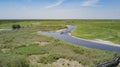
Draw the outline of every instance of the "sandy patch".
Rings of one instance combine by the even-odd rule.
[[[9,31],[13,29],[11,29],[0,29],[0,31]]]
[[[34,43],[40,46],[44,46],[49,44],[51,42],[46,42],[48,41],[44,42],[38,41],[40,42],[36,42]]]
[[[30,63],[36,66],[41,67],[39,66],[44,67],[85,67],[83,65],[76,61],[72,60],[65,59],[61,58],[54,62],[50,64],[46,64],[40,63],[37,62],[39,58],[40,55],[33,55],[29,57],[30,59]]]
[[[100,43],[109,44],[110,45],[119,46],[120,48],[120,44],[116,44],[110,41],[107,41],[99,39],[95,39],[94,41]]]
[[[52,66],[55,67],[85,67],[83,65],[76,61],[70,60],[72,61],[65,59],[61,58],[55,62],[52,63]]]
[[[114,46],[120,47],[120,44],[116,44],[110,41],[101,40],[101,39],[89,40],[81,38],[76,37],[71,35],[71,33],[69,33],[69,35],[75,38],[87,41],[91,41],[92,42],[104,44]]]
[[[0,31],[3,31],[5,29],[0,29]]]
[[[11,50],[9,49],[5,48],[0,50],[4,53],[5,53]]]
[[[58,30],[55,32],[59,32],[67,30],[65,29],[60,29],[62,30]]]
[[[29,59],[30,63],[34,65],[35,63],[36,65],[38,60],[36,59],[39,59],[39,55],[33,55],[29,56]]]

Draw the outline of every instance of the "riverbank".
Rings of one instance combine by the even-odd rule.
[[[72,32],[68,33],[70,36],[75,38],[87,41],[98,43],[109,45],[114,46],[120,47],[120,44],[116,44],[110,41],[101,40],[101,39],[90,40],[82,38],[77,37],[71,34],[73,32],[71,31]],[[67,30],[67,28],[65,29],[58,30],[55,32],[61,32]],[[68,27],[69,27],[69,25],[65,25]]]
[[[100,64],[112,59],[113,58],[119,54],[119,53],[112,52],[108,51],[105,51],[94,49],[84,47],[75,45],[68,43],[65,42],[57,39],[52,38],[54,37],[50,37],[43,35],[39,34],[39,35],[35,32],[40,31],[55,31],[60,29],[64,29],[65,23],[68,25],[70,25],[70,23],[65,21],[40,21],[40,24],[34,25],[36,24],[30,25],[32,24],[31,21],[24,21],[21,23],[22,22],[12,21],[6,21],[9,22],[11,23],[5,23],[0,24],[0,28],[10,28],[12,24],[13,24],[15,24],[10,22],[16,22],[16,24],[20,24],[25,26],[24,29],[17,30],[11,31],[0,31],[0,66],[3,67],[19,67],[17,66],[28,67],[30,66],[35,67],[51,67],[51,64],[55,63],[56,66],[59,62],[60,63],[64,66],[67,64],[67,65],[71,66],[71,65],[74,62],[83,66],[84,67],[93,67],[98,64]],[[62,63],[58,61],[65,61],[66,63]],[[71,63],[71,64],[69,64],[67,62]],[[4,22],[6,22],[5,21],[1,21]],[[62,36],[61,33],[60,35]],[[37,22],[39,22],[38,20]],[[62,60],[61,59],[62,57]]]
[[[110,41],[105,41],[100,39],[92,40],[85,39],[73,36],[70,32],[69,34],[70,36],[75,38],[87,41],[98,43],[109,45],[114,46],[120,47],[120,44],[116,44]]]
[[[88,67],[92,66],[92,67],[96,65],[97,64],[104,62],[104,60],[108,60],[113,58],[117,53],[104,51],[82,47],[70,44],[67,43],[54,38],[45,36],[40,34],[39,35],[35,33],[39,30],[37,30],[33,28],[29,29],[24,29],[13,31],[1,31],[0,34],[0,44],[3,44],[0,47],[0,52],[1,50],[0,56],[0,60],[5,66],[8,60],[10,65],[11,64],[16,62],[16,66],[18,62],[19,63],[25,62],[22,64],[32,65],[34,67],[37,65],[43,67],[47,66],[45,65],[51,66],[47,64],[49,64],[56,63],[59,59],[63,58],[61,59],[71,60],[69,61],[71,64],[71,61],[75,61],[82,65],[84,66],[82,67]],[[44,43],[46,45],[41,45]],[[69,63],[65,63],[63,64],[67,64]],[[15,57],[16,59],[12,58]],[[32,56],[35,55],[35,57]],[[35,64],[32,63],[35,62]],[[103,57],[104,55],[104,59]],[[26,67],[28,67],[27,65]],[[21,33],[22,32],[24,33]],[[36,58],[38,59],[35,59]],[[94,60],[95,59],[97,60]]]
[[[108,41],[111,41],[108,43],[113,42],[110,44],[115,43],[112,45],[117,44],[119,45],[120,43],[120,29],[119,31],[120,27],[120,21],[113,22],[107,21],[99,22],[101,21],[95,21],[91,22],[82,22],[74,24],[77,26],[77,29],[74,30],[74,32],[72,32],[72,35],[76,37],[85,39],[89,40],[93,40],[99,42],[104,42],[104,43]]]

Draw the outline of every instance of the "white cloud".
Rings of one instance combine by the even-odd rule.
[[[81,3],[81,6],[93,6],[97,5],[97,2],[98,4],[100,0],[86,0],[88,1],[83,1],[85,2]]]
[[[44,8],[51,8],[59,6],[65,1],[63,0],[58,0],[57,2],[46,7]]]

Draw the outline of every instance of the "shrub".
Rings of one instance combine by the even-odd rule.
[[[12,25],[12,29],[15,30],[16,29],[20,29],[22,27],[19,25]]]

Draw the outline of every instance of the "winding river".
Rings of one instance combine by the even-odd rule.
[[[103,50],[115,52],[120,52],[120,47],[118,46],[111,45],[107,44],[99,43],[86,40],[85,40],[78,38],[73,37],[70,35],[68,34],[70,33],[77,28],[76,26],[68,25],[68,28],[60,31],[58,32],[38,32],[38,34],[41,34],[56,38],[57,39],[62,40],[66,42],[81,46],[88,47],[89,48],[93,48]]]
[[[115,46],[113,45],[100,43],[87,40],[86,40],[79,38],[74,37],[70,35],[69,34],[78,27],[70,25],[69,26],[68,24],[68,28],[66,29],[60,30],[62,31],[54,32],[38,32],[38,34],[41,34],[56,38],[57,39],[62,40],[69,43],[77,45],[86,47],[91,48],[93,48],[103,50],[109,51],[116,52],[120,53],[120,46]],[[9,30],[13,30],[11,29],[0,29],[0,31],[4,30],[8,31]]]

